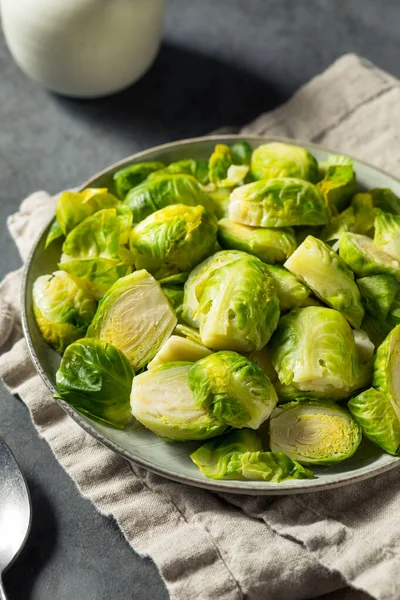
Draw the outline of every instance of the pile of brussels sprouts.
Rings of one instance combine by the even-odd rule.
[[[359,190],[350,158],[332,155],[321,164],[302,147],[279,143],[263,144],[253,151],[245,141],[230,145],[219,144],[208,161],[186,159],[168,165],[158,162],[137,163],[117,171],[109,188],[63,193],[57,204],[56,218],[48,234],[47,245],[60,244],[59,271],[39,277],[33,287],[34,313],[43,338],[63,357],[56,378],[59,396],[90,417],[121,429],[129,429],[134,418],[166,441],[207,440],[190,456],[206,476],[216,479],[258,479],[268,481],[314,477],[308,466],[334,464],[353,456],[364,435],[387,452],[400,455],[400,201],[390,189]]]

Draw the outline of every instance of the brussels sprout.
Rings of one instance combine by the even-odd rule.
[[[96,259],[74,260],[58,264],[58,268],[80,279],[84,280],[93,295],[97,300],[101,299],[109,288],[119,279],[131,273],[132,269],[117,259],[111,259],[100,258]]]
[[[165,164],[161,162],[145,162],[133,164],[118,170],[114,173],[113,178],[116,191],[118,196],[123,200],[130,190],[144,181],[151,174],[157,171],[165,168]]]
[[[270,447],[273,452],[282,452],[289,457],[303,464],[328,465],[341,462],[354,454],[362,439],[361,430],[348,411],[329,401],[316,401],[309,399],[302,399],[301,401],[290,403],[276,408],[272,414],[270,422]]]
[[[397,406],[396,410],[389,397],[385,394],[371,387],[349,401],[348,407],[354,418],[362,428],[363,433],[367,438],[387,452],[394,455],[400,455],[400,412]]]
[[[320,237],[323,241],[328,242],[334,242],[340,239],[342,234],[347,231],[354,231],[355,221],[354,208],[350,206],[342,212],[332,218],[330,223],[325,226],[318,237]]]
[[[240,223],[257,227],[283,227],[303,225],[322,225],[328,223],[330,219],[330,215],[327,203],[318,187],[304,180],[291,178],[278,178],[253,182],[234,189],[230,196],[229,211],[229,218]]]
[[[110,344],[98,340],[86,338],[71,344],[66,350],[56,375],[56,382],[59,393],[56,397],[62,398],[82,413],[98,421],[106,423],[123,430],[132,420],[130,408],[130,394],[134,372],[127,358],[115,347]]]
[[[324,242],[312,236],[308,236],[304,241],[284,264],[285,267],[303,282],[308,285],[318,298],[333,308],[341,312],[355,328],[359,328],[364,315],[364,310],[361,300],[360,292],[354,280],[354,275],[347,267],[344,261]]]
[[[97,305],[92,295],[85,284],[73,276],[62,271],[56,271],[55,273],[38,277],[35,281],[33,287],[33,310],[36,322],[44,340],[60,354],[64,352],[67,346],[84,335],[96,311]]]
[[[207,192],[213,204],[213,208],[214,212],[218,219],[220,219],[228,217],[231,188],[227,188],[217,187],[213,184],[209,184],[208,186],[203,189]]]
[[[340,237],[339,252],[340,256],[358,277],[363,277],[384,274],[392,275],[400,282],[400,262],[391,258],[388,254],[375,247],[372,240],[366,236],[347,232]]]
[[[276,291],[280,305],[280,310],[282,311],[305,306],[309,300],[310,290],[297,279],[297,277],[283,267],[270,265],[267,265],[269,275],[275,280]]]
[[[266,373],[271,381],[271,382],[275,383],[278,378],[277,374],[272,364],[269,350],[268,346],[264,346],[261,350],[254,351],[247,356]]]
[[[104,209],[87,218],[74,228],[67,236],[62,248],[63,253],[61,257],[61,263],[67,262],[71,260],[92,259],[96,258],[119,259],[120,222],[116,214],[115,209]]]
[[[296,248],[297,244],[293,229],[289,228],[260,228],[252,227],[238,223],[228,219],[221,219],[218,224],[218,238],[219,242],[223,248],[240,250],[256,256],[266,263],[282,262],[288,258]]]
[[[181,362],[173,362],[158,366],[135,377],[133,381],[131,396],[131,408],[133,416],[146,427],[167,441],[200,440],[219,435],[226,429],[226,425],[220,423],[208,412],[197,407],[192,393],[188,384],[188,373],[193,363]]]
[[[252,154],[252,150],[249,144],[245,140],[241,140],[236,142],[230,146],[231,154],[232,152],[233,163],[236,165],[250,165]]]
[[[191,367],[188,378],[189,386],[193,393],[197,406],[208,411],[220,422],[235,428],[248,427],[256,430],[270,415],[277,402],[276,392],[268,376],[262,369],[249,359],[235,352],[225,351],[220,351],[199,360]]]
[[[276,142],[272,142],[260,146],[254,150],[251,160],[251,172],[256,179],[291,178],[296,178],[314,182],[318,181],[318,165],[315,159],[306,149],[296,146],[284,143]]]
[[[272,362],[281,383],[287,386],[292,384],[298,391],[317,391],[320,397],[330,398],[339,391],[341,395],[345,395],[356,384],[360,374],[360,364],[354,339],[351,328],[345,318],[338,312],[329,308],[308,307],[294,310],[281,318],[277,329],[271,340],[270,349]]]
[[[381,211],[376,211],[376,214],[374,222],[375,233],[374,234],[374,245],[395,260],[400,261],[400,215],[395,215]]]
[[[213,352],[202,344],[178,335],[172,335],[163,345],[149,364],[148,362],[147,368],[151,369],[160,365],[173,362],[190,362],[192,363],[210,355]]]
[[[47,237],[46,236],[45,249],[46,249],[57,239],[61,238],[64,235],[56,219],[51,225]]]
[[[200,325],[200,321],[197,315],[199,300],[204,288],[204,286],[209,277],[218,269],[230,263],[249,256],[241,251],[230,250],[228,251],[221,251],[216,253],[197,266],[190,274],[185,284],[184,291],[183,319],[191,326],[198,329]]]
[[[214,151],[209,160],[209,178],[211,182],[218,187],[232,187],[242,182],[245,178],[249,171],[249,165],[243,164],[235,165],[233,155],[229,146],[222,144],[217,144]]]
[[[368,335],[375,347],[378,347],[383,341],[389,333],[391,331],[392,327],[386,320],[384,321],[377,320],[375,317],[372,317],[367,313],[364,318],[361,327]]]
[[[389,309],[395,297],[399,287],[395,278],[391,275],[373,275],[375,276],[366,277],[358,279],[357,282],[359,288],[365,305],[366,310],[371,316],[381,320],[385,320],[389,311]]]
[[[87,335],[111,343],[125,354],[135,370],[139,370],[153,358],[161,346],[171,334],[177,322],[174,312],[156,280],[146,270],[141,270],[119,279],[106,293],[99,306],[89,329]]]
[[[188,272],[181,272],[171,275],[169,275],[165,277],[159,279],[159,282],[162,287],[165,286],[183,286],[185,282],[186,282],[188,278],[190,273]]]
[[[203,206],[192,207],[181,204],[175,204],[159,210],[146,218],[133,229],[130,238],[130,248],[135,258],[136,269],[145,269],[159,279],[170,274],[189,271],[211,254],[216,242],[218,223],[215,215],[205,210]]]
[[[260,480],[278,482],[290,479],[306,478],[313,477],[312,472],[284,455],[280,453],[263,452],[260,440],[256,433],[246,430],[232,432],[205,443],[190,456],[203,474],[212,479]]]
[[[361,364],[365,364],[369,363],[372,359],[375,351],[375,345],[371,340],[366,332],[362,330],[354,330],[352,331],[358,354]]]
[[[189,159],[183,160],[171,163],[167,166],[149,175],[148,180],[161,176],[172,174],[184,174],[191,175],[197,179],[202,185],[206,185],[209,181],[208,168],[208,161]]]
[[[134,188],[129,192],[125,198],[124,203],[132,210],[133,216],[133,221],[137,223],[156,211],[169,205],[176,204],[184,204],[188,206],[192,206],[203,205],[207,210],[213,211],[213,205],[212,201],[206,192],[202,188],[199,182],[192,175],[176,174],[159,176],[149,181],[145,181]]]
[[[198,298],[199,304],[195,317],[200,323],[200,333],[202,341],[206,346],[219,350],[232,350],[245,353],[260,349],[268,342],[277,325],[279,318],[279,301],[276,294],[274,281],[268,274],[267,266],[255,257],[247,255],[246,258],[240,259],[214,271],[204,283],[203,290]]]
[[[198,330],[186,325],[179,323],[174,330],[174,334],[178,335],[185,338],[189,340],[191,340],[199,344],[203,345],[201,339],[200,335]]]
[[[183,310],[184,291],[183,287],[171,286],[166,286],[162,285],[162,290],[165,295],[173,308],[178,319],[180,318]]]
[[[390,328],[391,329],[400,324],[400,300],[396,299],[395,299],[390,306],[386,321],[387,324]]]
[[[354,223],[351,230],[356,233],[366,235],[370,233],[374,226],[374,211],[373,200],[370,193],[356,193],[351,200],[351,206],[354,213]]]
[[[329,167],[334,166],[342,165],[349,166],[353,167],[353,159],[345,155],[331,154],[326,160],[318,163],[320,173],[324,176]]]
[[[384,188],[376,188],[368,191],[372,198],[373,205],[383,211],[397,215],[400,215],[400,200],[390,189]]]
[[[334,165],[327,168],[324,179],[317,184],[327,201],[330,208],[333,213],[343,211],[349,203],[352,196],[357,190],[355,175],[352,165]]]

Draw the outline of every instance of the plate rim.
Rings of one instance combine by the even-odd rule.
[[[330,482],[317,483],[319,479],[311,480],[303,480],[309,484],[302,487],[291,486],[279,487],[280,484],[273,484],[264,481],[265,488],[251,488],[252,481],[236,482],[250,487],[244,487],[231,484],[227,479],[222,485],[216,480],[206,478],[202,481],[189,475],[180,475],[170,471],[166,468],[156,466],[143,458],[135,456],[130,452],[98,431],[64,400],[53,397],[57,390],[43,369],[35,350],[29,327],[27,312],[28,280],[29,274],[37,248],[44,234],[54,219],[54,214],[47,224],[42,229],[38,235],[29,253],[23,268],[20,301],[22,330],[27,344],[30,357],[36,370],[51,393],[55,402],[86,432],[102,444],[129,462],[144,468],[167,479],[209,491],[247,495],[287,495],[317,492],[353,484],[366,480],[386,472],[400,465],[400,457],[387,455],[391,459],[385,464],[370,468],[362,467],[368,471],[362,473],[350,472],[348,476],[337,475],[338,479]],[[171,149],[189,144],[207,141],[221,143],[235,140],[247,140],[264,143],[279,142],[321,150],[333,154],[338,154],[339,152],[318,144],[302,140],[270,135],[234,134],[214,134],[178,140],[151,147],[128,156],[112,164],[90,177],[83,185],[79,186],[79,191],[91,186],[92,182],[131,162],[138,161],[150,153]],[[344,153],[356,162],[393,180],[400,186],[400,179],[380,168],[372,165],[349,154]]]

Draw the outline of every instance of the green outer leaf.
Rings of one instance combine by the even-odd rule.
[[[323,225],[329,222],[330,215],[327,203],[318,187],[309,182],[300,179],[290,178],[278,178],[274,179],[261,180],[235,188],[231,194],[229,206],[229,218],[242,224],[258,227],[283,227],[305,225]]]
[[[385,320],[388,314],[389,309],[397,293],[399,287],[395,278],[390,275],[375,275],[358,279],[357,284],[360,290],[365,306],[367,312],[373,317],[380,320]]]
[[[366,236],[347,232],[340,237],[339,252],[340,256],[358,277],[363,277],[384,274],[392,275],[400,282],[400,263],[374,246],[372,240]]]
[[[381,344],[389,333],[392,327],[387,321],[380,321],[373,317],[368,314],[366,314],[363,320],[361,327],[362,330],[366,331],[373,344],[377,347]]]
[[[120,222],[115,209],[103,209],[88,217],[78,225],[68,234],[62,247],[63,255],[61,258],[61,263],[71,260],[78,260],[102,258],[109,259],[119,259]]]
[[[231,150],[226,144],[217,144],[209,160],[209,180],[217,186],[221,185],[227,177],[229,167],[233,165],[233,158]],[[226,187],[223,184],[222,187]]]
[[[315,478],[311,470],[306,468],[296,461],[291,459],[283,453],[277,452],[259,452],[247,452],[242,455],[241,460],[242,468],[241,472],[244,478],[248,480],[262,480],[277,483],[288,480],[295,479]]]
[[[59,238],[63,237],[63,232],[60,227],[57,221],[58,220],[54,220],[51,226],[47,235],[45,245],[45,250],[49,247],[52,242]]]
[[[400,379],[396,376],[400,374],[400,324],[392,330],[377,350],[374,365],[373,387],[390,396],[394,402],[398,405],[399,415],[400,413]]]
[[[230,146],[231,154],[232,152],[233,163],[239,165],[250,165],[252,154],[252,150],[250,145],[245,140],[241,140],[236,142]]]
[[[249,427],[256,430],[269,416],[277,402],[276,392],[268,376],[262,369],[249,359],[235,352],[227,351],[220,351],[199,360],[191,367],[188,377],[189,386],[193,393],[197,406],[206,410],[212,414],[221,422],[235,428]]]
[[[338,463],[352,456],[358,448],[362,438],[361,429],[347,410],[332,402],[314,400],[304,398],[296,402],[277,407],[270,417],[270,447],[273,452],[281,452],[302,464],[328,465]]]
[[[348,205],[352,196],[356,193],[357,188],[354,169],[352,165],[333,165],[328,167],[323,180],[317,184],[321,190],[332,212],[342,212]]]
[[[260,146],[253,151],[251,159],[251,170],[255,179],[292,178],[297,178],[314,182],[318,181],[318,165],[314,157],[305,149],[298,146],[277,142],[271,142]]]
[[[245,452],[256,452],[262,450],[262,444],[259,436],[255,431],[243,429],[239,431],[234,431],[207,442],[190,455],[190,457],[204,475],[212,479],[218,480],[225,479],[245,479],[242,475],[242,465],[241,458]]]
[[[123,200],[130,190],[144,181],[150,175],[156,171],[165,168],[165,164],[161,162],[148,162],[136,163],[123,168],[116,171],[113,176],[113,179],[116,190],[118,196]]]
[[[279,301],[281,311],[289,310],[293,308],[298,308],[306,305],[311,292],[309,288],[302,284],[296,276],[283,267],[274,265],[267,265],[269,275],[273,278],[276,286],[276,291]]]
[[[324,176],[329,167],[333,166],[342,165],[348,165],[353,166],[353,159],[345,155],[334,154],[330,154],[327,159],[318,163],[320,173]]]
[[[371,195],[374,206],[386,212],[399,215],[400,213],[400,200],[390,189],[386,188],[376,188],[369,191],[370,196]]]
[[[171,163],[167,166],[149,175],[148,180],[151,180],[156,177],[172,174],[184,174],[191,175],[197,179],[202,185],[207,185],[209,182],[208,167],[208,163],[207,161],[191,159],[186,159]]]
[[[82,279],[87,283],[88,287],[96,299],[100,300],[111,286],[119,279],[127,275],[131,272],[131,267],[121,263],[118,259],[114,259],[96,258],[98,259],[76,260],[72,260],[58,265],[59,269],[75,276],[80,279]]]
[[[363,434],[375,444],[390,454],[396,455],[400,455],[400,421],[387,395],[371,387],[349,401],[348,407],[353,416],[362,428]]]
[[[132,420],[130,409],[130,394],[134,371],[125,356],[115,347],[102,341],[86,338],[70,345],[66,350],[56,375],[56,382],[59,392],[58,397],[62,398],[82,413],[98,421],[109,424],[119,429],[124,429]]]
[[[386,253],[394,259],[400,262],[400,215],[395,215],[377,210],[374,222],[374,245],[381,250]]]
[[[370,193],[356,193],[351,200],[351,206],[354,212],[354,225],[352,229],[355,233],[366,235],[370,233],[374,226],[374,216],[375,216],[372,197]]]
[[[199,305],[194,317],[199,319],[200,325],[200,335],[205,346],[220,350],[231,350],[245,353],[260,349],[267,343],[276,327],[279,317],[279,301],[276,294],[274,281],[268,274],[268,268],[257,258],[246,254],[245,258],[227,264],[222,268],[216,269],[205,282],[202,290],[198,295]]]
[[[193,363],[183,362],[172,362],[155,367],[136,376],[133,382],[131,397],[131,405],[132,413],[139,422],[159,436],[168,441],[181,441],[205,439],[219,435],[225,431],[226,425],[222,424],[206,411],[202,410],[197,407],[188,383],[188,373]]]
[[[353,209],[352,205],[336,216],[332,217],[331,222],[326,225],[321,232],[319,236],[315,236],[326,242],[331,242],[339,240],[342,234],[347,231],[354,231],[355,221],[354,208]]]
[[[218,224],[218,240],[222,248],[240,250],[256,256],[264,262],[272,264],[285,261],[293,252],[297,246],[296,239],[292,228],[255,228],[245,225],[237,223],[229,219],[221,219]]]
[[[106,188],[88,188],[80,192],[64,192],[60,197],[57,203],[56,210],[56,215],[57,221],[62,232],[66,235],[76,227],[80,223],[100,210],[113,208],[117,210],[121,203],[116,197],[109,193]]]
[[[132,210],[134,223],[138,223],[154,212],[166,206],[179,203],[191,206],[203,205],[208,211],[213,212],[213,205],[212,201],[196,179],[190,175],[176,174],[156,177],[149,181],[145,181],[134,188],[127,194],[124,203]]]
[[[329,306],[339,311],[354,327],[359,328],[364,316],[364,308],[362,304],[360,292],[354,280],[354,275],[343,260],[324,242],[312,236],[308,236],[304,242],[300,245],[284,264],[284,266],[311,289],[315,294],[319,298]]]

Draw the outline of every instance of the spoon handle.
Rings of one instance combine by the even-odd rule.
[[[2,582],[0,577],[0,579],[0,600],[7,600],[7,598]]]

